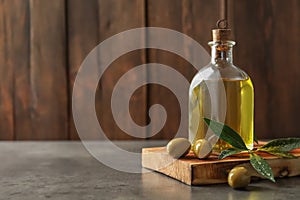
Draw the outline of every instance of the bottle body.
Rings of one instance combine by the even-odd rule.
[[[198,72],[198,73],[193,80],[190,90],[189,109],[189,138],[192,143],[199,139],[208,139],[214,146],[214,152],[219,154],[222,150],[230,148],[230,145],[219,139],[210,131],[202,118],[208,118],[226,124],[240,134],[248,148],[253,149],[254,103],[254,89],[250,77],[243,71],[232,64],[231,49],[234,43],[225,43],[225,50],[219,49],[226,52],[216,52],[220,44],[216,43],[212,50],[212,62],[207,66]]]

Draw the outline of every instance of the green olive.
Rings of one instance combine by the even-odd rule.
[[[196,141],[193,145],[192,149],[196,157],[197,157],[201,159],[203,159],[208,158],[212,151],[212,146],[209,141],[208,141],[204,139],[200,139]]]
[[[168,143],[166,148],[169,155],[176,159],[186,155],[188,154],[191,148],[191,144],[188,139],[182,138],[177,138],[173,139]]]
[[[235,189],[239,189],[247,187],[250,182],[251,178],[249,171],[244,167],[242,166],[237,166],[239,167],[235,167],[229,172],[228,179],[228,183],[231,187]]]

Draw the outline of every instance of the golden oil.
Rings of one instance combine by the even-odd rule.
[[[248,77],[244,80],[237,80],[223,79],[223,81],[226,97],[226,111],[224,124],[228,125],[240,135],[244,141],[248,148],[253,149],[253,131],[254,99],[254,95],[253,86],[250,78]],[[212,118],[212,107],[211,98],[215,97],[217,96],[211,96],[209,93],[208,87],[212,88],[214,92],[220,93],[220,89],[217,88],[217,81],[211,80],[207,80],[194,88],[193,95],[195,95],[198,106],[195,106],[193,112],[199,113],[200,115],[198,123],[198,129],[195,137],[193,143],[197,140],[204,138],[208,128],[203,119],[204,117],[208,118]],[[220,138],[214,146],[214,152],[219,154],[222,150],[232,147],[221,140]],[[224,106],[223,102],[219,101],[217,107]],[[189,113],[192,115],[194,113]]]
[[[213,40],[209,44],[211,47],[211,62],[199,71],[193,79],[189,91],[189,138],[193,145],[197,139],[205,139],[209,141],[214,145],[213,149],[215,153],[219,153],[225,149],[232,147],[220,139],[209,129],[205,123],[203,118],[207,118],[226,124],[239,134],[249,149],[253,149],[254,109],[254,89],[250,78],[244,71],[233,64],[232,48],[236,43],[230,39],[231,30],[226,27],[222,28],[218,27],[217,29],[213,29],[212,32]]]

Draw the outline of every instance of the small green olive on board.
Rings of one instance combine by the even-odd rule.
[[[249,172],[245,167],[241,166],[236,166],[238,167],[234,167],[229,173],[228,178],[228,183],[232,188],[237,189],[241,189],[247,187],[249,185],[251,178],[251,176]]]
[[[188,139],[184,138],[177,138],[173,139],[168,143],[166,148],[169,155],[176,159],[186,155],[189,153],[191,146],[191,144]]]
[[[200,139],[196,141],[193,145],[192,149],[196,157],[198,157],[200,159],[204,159],[209,157],[212,151],[212,146],[209,141],[208,141],[204,139]]]

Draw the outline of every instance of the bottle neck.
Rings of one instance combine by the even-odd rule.
[[[232,49],[235,42],[231,41],[221,42],[217,42],[214,41],[209,43],[210,47],[211,45],[211,62],[212,64],[216,64],[221,66],[225,66],[228,64],[232,64],[233,62]]]

